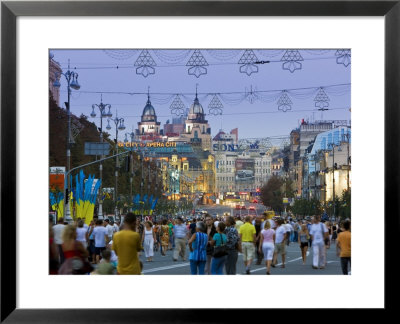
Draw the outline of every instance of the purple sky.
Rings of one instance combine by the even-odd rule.
[[[149,86],[152,104],[162,125],[172,118],[170,107],[173,97],[166,95],[158,95],[154,93],[183,93],[187,94],[182,100],[186,107],[190,107],[198,83],[199,98],[214,135],[222,128],[226,131],[239,127],[239,138],[278,136],[288,136],[291,130],[297,127],[300,119],[321,120],[321,113],[315,106],[315,90],[299,90],[289,94],[292,103],[291,110],[286,113],[278,110],[279,93],[264,93],[262,100],[256,97],[252,104],[247,98],[237,105],[232,104],[233,99],[239,101],[241,95],[227,95],[230,104],[221,100],[223,105],[223,114],[218,116],[210,115],[208,106],[212,98],[204,93],[243,92],[251,88],[258,91],[294,89],[335,85],[340,84],[351,84],[351,65],[336,64],[335,50],[298,50],[303,58],[302,69],[292,72],[282,69],[281,59],[285,52],[281,50],[253,50],[259,61],[273,61],[268,64],[258,65],[258,73],[247,74],[239,72],[239,61],[245,51],[222,51],[210,52],[201,49],[202,54],[208,63],[207,73],[197,78],[193,75],[188,75],[188,62],[194,51],[184,50],[149,52],[156,64],[155,73],[146,77],[136,74],[136,67],[133,66],[142,51],[90,50],[50,50],[54,55],[54,60],[60,63],[65,73],[70,58],[71,69],[75,68],[79,75],[80,90],[73,92],[71,100],[71,112],[78,116],[83,113],[100,126],[99,110],[96,110],[97,118],[90,118],[92,104],[100,104],[100,94],[84,92],[103,92],[103,103],[111,103],[113,118],[118,110],[118,116],[125,119],[126,130],[119,133],[119,140],[123,140],[126,132],[130,132],[133,126],[135,130],[147,100],[147,95],[109,94],[105,92],[123,92],[146,93]],[[329,99],[329,110],[323,113],[323,119],[350,120],[350,85],[326,89]],[[66,97],[66,81],[62,76],[60,105],[64,108]],[[115,126],[112,122],[111,134],[115,134]],[[104,128],[108,123],[103,119]]]

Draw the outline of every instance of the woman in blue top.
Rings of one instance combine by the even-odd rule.
[[[206,232],[206,226],[204,222],[196,222],[196,231],[189,240],[188,243],[190,251],[190,255],[189,257],[191,273],[193,275],[199,274],[200,275],[204,275],[204,271],[207,258],[206,249],[208,241],[208,235],[204,232]]]
[[[227,238],[225,234],[223,234],[224,231],[226,226],[223,222],[219,222],[217,226],[217,232],[213,237],[211,244],[213,246],[217,246],[226,245],[227,241]],[[222,275],[227,256],[226,255],[219,257],[215,257],[213,256],[211,264],[211,274],[215,274]]]

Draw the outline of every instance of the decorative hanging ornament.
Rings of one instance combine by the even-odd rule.
[[[254,92],[251,85],[250,91],[247,90],[247,88],[245,88],[245,97],[252,105],[254,101],[258,99],[258,94],[256,92],[256,88],[255,88]]]
[[[319,107],[318,111],[319,110],[328,110],[327,107],[329,106],[329,102],[330,100],[328,96],[326,94],[322,87],[321,87],[318,92],[315,98],[314,99],[315,103],[315,107]]]
[[[281,59],[282,62],[284,62],[282,66],[283,70],[289,70],[292,74],[295,70],[299,70],[302,69],[302,64],[299,62],[304,60],[300,54],[298,50],[287,50]]]
[[[346,67],[351,64],[351,50],[349,49],[342,49],[336,51],[335,56],[337,56],[336,62],[338,63],[336,64],[342,64]]]
[[[252,50],[245,50],[244,54],[242,56],[238,62],[238,64],[243,64],[240,68],[240,73],[245,73],[249,76],[253,73],[257,73],[258,71],[258,66],[254,64],[259,60]]]
[[[282,110],[284,112],[291,110],[292,101],[290,99],[288,95],[286,90],[282,91],[282,94],[280,98],[277,103],[278,105],[278,110]]]
[[[209,105],[208,104],[209,112],[210,114],[215,115],[222,115],[222,112],[223,106],[217,95],[218,94],[214,94],[214,96]]]
[[[142,75],[146,77],[151,74],[155,74],[155,69],[152,67],[157,65],[147,50],[143,50],[136,61],[134,65],[136,68],[136,74],[138,74]]]
[[[180,100],[180,96],[177,94],[174,99],[170,106],[171,112],[171,114],[173,114],[179,117],[183,115],[184,115],[185,106],[181,99]]]
[[[193,66],[187,70],[189,75],[195,75],[198,79],[202,74],[207,74],[207,69],[203,66],[208,66],[208,62],[206,61],[204,57],[201,53],[200,50],[195,50],[194,52],[187,63],[186,66]]]

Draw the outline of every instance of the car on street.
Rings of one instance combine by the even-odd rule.
[[[241,208],[241,206],[240,205],[236,205],[235,208],[236,210],[240,210]]]
[[[242,206],[241,207],[242,210],[246,210],[246,206],[244,205]]]

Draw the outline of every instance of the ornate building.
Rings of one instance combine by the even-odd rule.
[[[155,110],[151,103],[149,94],[148,99],[143,111],[140,122],[138,122],[138,128],[136,131],[136,136],[140,141],[151,140],[161,139],[162,132],[160,129],[160,122],[157,122],[157,118]]]
[[[196,96],[192,105],[189,110],[188,116],[185,122],[185,129],[183,134],[181,134],[181,138],[192,144],[192,145],[199,146],[204,150],[211,151],[211,129],[209,125],[207,120],[205,120],[205,116],[203,108],[198,99],[196,90]]]

